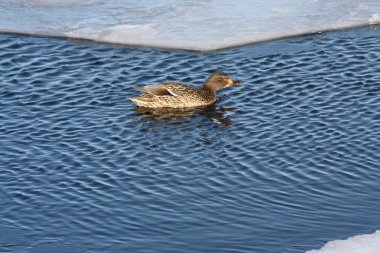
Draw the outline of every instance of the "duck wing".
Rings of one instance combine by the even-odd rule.
[[[163,96],[167,95],[172,96],[182,96],[196,91],[196,89],[181,83],[173,82],[162,82],[164,83],[160,83],[151,85],[143,86],[140,90],[156,96]]]
[[[165,82],[167,83],[163,83],[168,91],[174,96],[183,96],[196,93],[198,91],[197,89],[187,85],[181,83],[173,82]]]
[[[157,83],[159,84],[155,84],[144,86],[138,89],[142,91],[152,95],[159,96],[171,95],[172,94],[168,91],[163,83]]]

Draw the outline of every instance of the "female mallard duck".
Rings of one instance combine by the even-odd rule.
[[[137,105],[142,107],[157,108],[180,108],[204,106],[213,104],[216,100],[216,91],[231,86],[240,86],[240,82],[232,80],[226,73],[218,71],[212,74],[205,82],[201,88],[195,88],[181,83],[173,82],[165,82],[141,87],[139,90],[145,92],[139,96],[129,99]]]

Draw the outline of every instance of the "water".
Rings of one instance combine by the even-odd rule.
[[[380,23],[380,0],[352,0],[348,1],[334,0],[284,0],[280,1],[242,0],[233,1],[223,0],[210,0],[206,1],[194,0],[181,1],[175,0],[156,1],[148,0],[135,1],[113,0],[89,0],[85,1],[75,0],[0,0],[0,31],[33,34],[58,36],[132,45],[137,45],[198,50],[211,50],[279,38],[364,25]]]
[[[140,49],[37,37],[0,35],[0,252],[222,252],[299,253],[321,248],[328,241],[375,232],[380,226],[378,218],[380,203],[380,175],[378,171],[380,159],[380,86],[380,58],[379,29],[366,27],[358,30],[309,36],[209,53]],[[176,114],[137,110],[127,98],[138,94],[134,87],[162,81],[173,80],[199,85],[216,69],[227,71],[233,78],[244,81],[244,85],[221,91],[216,107]]]

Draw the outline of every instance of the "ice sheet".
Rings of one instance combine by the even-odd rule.
[[[345,240],[337,240],[329,242],[322,247],[321,249],[308,251],[306,253],[380,253],[380,230],[379,230],[372,234],[367,234],[354,236],[349,238]]]
[[[198,50],[210,50],[290,36],[351,27],[369,24],[380,24],[380,1],[376,0],[361,1],[357,0],[346,1],[336,0],[284,0],[280,1],[242,0],[228,1],[228,0],[188,1],[168,0],[162,1],[144,0],[138,1],[106,0],[91,0],[87,1],[75,0],[0,0],[0,31],[9,32],[57,36],[85,39],[122,44]]]

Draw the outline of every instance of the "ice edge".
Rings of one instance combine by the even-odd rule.
[[[223,50],[238,47],[250,45],[252,44],[266,42],[284,39],[321,33],[351,29],[369,26],[370,27],[380,25],[380,17],[373,17],[368,20],[369,21],[352,24],[348,24],[329,27],[323,27],[306,31],[297,32],[277,35],[264,37],[258,39],[252,38],[234,43],[223,44],[219,46],[206,46],[202,47],[192,46],[178,46],[165,43],[136,43],[122,42],[106,39],[95,39],[85,36],[61,34],[37,31],[34,32],[5,29],[0,30],[0,33],[5,34],[12,34],[32,36],[38,36],[55,38],[70,39],[100,43],[119,45],[134,47],[142,47],[172,50],[182,50],[200,52],[209,52]]]

